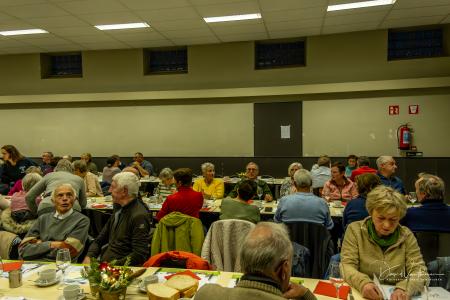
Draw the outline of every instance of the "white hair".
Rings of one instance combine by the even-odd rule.
[[[119,188],[126,188],[128,191],[128,195],[130,196],[137,197],[139,190],[140,182],[138,177],[134,174],[130,172],[122,172],[113,176],[112,180],[116,183]]]
[[[391,156],[382,156],[378,157],[376,161],[377,167],[380,171],[382,165],[387,163],[393,160],[393,157]]]
[[[288,174],[290,177],[290,173],[293,168],[297,166],[299,169],[303,169],[303,167],[301,163],[297,162],[294,162],[290,164],[288,168]]]
[[[305,169],[300,169],[296,171],[293,178],[295,183],[297,187],[302,188],[312,187],[312,182],[313,180],[311,175],[309,171]]]
[[[214,164],[213,164],[209,162],[206,162],[201,165],[201,169],[202,173],[206,172],[209,169],[215,170],[215,168]]]
[[[56,191],[63,187],[68,187],[72,192],[75,199],[77,198],[77,193],[74,187],[69,183],[63,183],[59,185],[55,187],[56,188],[52,191],[51,198],[53,202],[55,201],[56,193]]]

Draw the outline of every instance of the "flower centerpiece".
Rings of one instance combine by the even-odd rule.
[[[109,263],[105,262],[99,262],[94,258],[91,259],[90,267],[86,267],[83,273],[83,277],[87,278],[89,281],[91,289],[91,293],[94,295],[99,292],[102,299],[106,300],[111,299],[124,299],[128,285],[130,285],[133,279],[142,274],[141,271],[135,272],[129,267],[130,259],[128,256],[125,263],[123,266],[116,266],[116,260]]]

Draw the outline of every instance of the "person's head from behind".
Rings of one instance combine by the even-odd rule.
[[[25,192],[26,192],[30,191],[32,187],[42,179],[42,177],[39,173],[33,172],[26,174],[22,180],[22,187]]]
[[[253,198],[257,193],[257,185],[255,181],[251,180],[243,180],[238,183],[238,187],[237,190],[239,199],[246,201],[253,199]]]
[[[180,168],[176,170],[175,170],[173,174],[175,180],[178,187],[179,186],[190,187],[192,184],[193,171],[189,168]]]
[[[119,204],[123,206],[138,196],[140,183],[139,178],[134,174],[130,172],[122,172],[113,176],[111,185],[109,189],[114,202]]]
[[[133,174],[139,178],[140,177],[140,173],[139,172],[136,168],[129,166],[127,167],[126,167],[121,171],[124,172],[129,172]]]
[[[173,182],[174,174],[173,176],[173,171],[169,168],[164,168],[160,171],[159,176],[159,178],[161,181],[163,185],[168,186]]]
[[[120,163],[120,161],[113,156],[112,156],[108,158],[107,159],[106,164],[107,162],[107,167],[111,168],[114,167],[118,167]]]
[[[407,207],[404,196],[398,192],[391,188],[383,185],[379,185],[370,192],[368,193],[366,203],[366,208],[372,220],[376,234],[380,237],[386,237],[393,233],[399,225],[399,221],[405,216]]]
[[[65,154],[67,155],[63,155],[62,158],[63,159],[65,159],[71,162],[73,158],[72,157],[71,155]]]
[[[393,157],[391,156],[380,156],[376,161],[377,166],[378,170],[382,175],[386,177],[390,177],[396,172],[397,166],[395,161]]]
[[[444,200],[445,190],[445,184],[443,180],[439,177],[434,175],[428,174],[422,174],[419,178],[415,183],[415,187],[416,191],[417,199],[421,202],[427,199],[438,200]]]
[[[318,158],[317,164],[320,168],[322,166],[327,167],[329,168],[331,164],[331,162],[330,158],[326,155],[323,155]]]
[[[352,154],[347,157],[347,163],[349,167],[354,168],[356,167],[357,163],[357,156]]]
[[[309,171],[304,169],[300,169],[295,172],[294,177],[294,184],[298,191],[300,190],[308,192],[310,191],[312,184],[312,177]]]
[[[74,172],[74,169],[71,162],[69,160],[65,159],[61,159],[57,164],[54,170],[56,172],[62,171],[72,173]]]
[[[331,169],[331,179],[336,182],[341,180],[344,178],[345,174],[345,166],[343,163],[339,162],[336,162],[332,164]]]
[[[23,159],[23,157],[16,147],[12,145],[5,145],[1,148],[2,158],[5,162],[14,162],[14,163],[22,159]]]
[[[289,177],[293,178],[294,175],[297,170],[302,169],[303,169],[303,167],[301,163],[297,162],[294,162],[290,164],[288,168],[288,173]]]
[[[364,197],[367,197],[367,194],[376,187],[381,184],[381,181],[379,177],[375,174],[369,173],[358,175],[355,180],[357,186],[358,194]]]
[[[259,173],[259,167],[256,163],[252,162],[249,162],[246,167],[246,171],[245,175],[247,179],[253,180],[257,179],[257,177]]]
[[[85,177],[88,171],[87,165],[85,161],[83,160],[77,160],[72,163],[74,170],[74,174],[83,178]]]
[[[41,177],[43,174],[41,168],[37,166],[32,166],[28,167],[25,171],[26,174],[35,173],[39,174]]]
[[[83,153],[80,158],[82,160],[86,162],[86,164],[92,162],[92,155],[89,153]]]
[[[357,161],[357,163],[358,167],[362,167],[365,166],[369,167],[370,165],[370,159],[366,156],[360,156]]]
[[[240,261],[241,269],[244,274],[261,274],[271,278],[280,284],[283,293],[288,289],[292,264],[293,248],[285,225],[269,222],[260,222],[251,230],[245,238],[241,246],[240,253]]]
[[[68,183],[64,183],[57,186],[52,193],[52,201],[54,202],[55,208],[58,213],[63,214],[69,211],[73,206],[74,202],[76,198],[76,192],[72,185]]]

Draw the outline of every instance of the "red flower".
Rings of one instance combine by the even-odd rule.
[[[99,264],[99,270],[104,271],[109,267],[108,263],[107,262],[103,262]]]

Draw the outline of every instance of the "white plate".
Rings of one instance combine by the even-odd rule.
[[[83,292],[82,294],[79,295],[76,300],[81,300],[87,297],[86,296]],[[60,295],[58,298],[58,300],[65,300],[64,295]]]
[[[56,276],[54,280],[50,281],[46,281],[38,279],[34,281],[35,285],[39,287],[45,287],[53,285],[60,282],[60,276]]]

